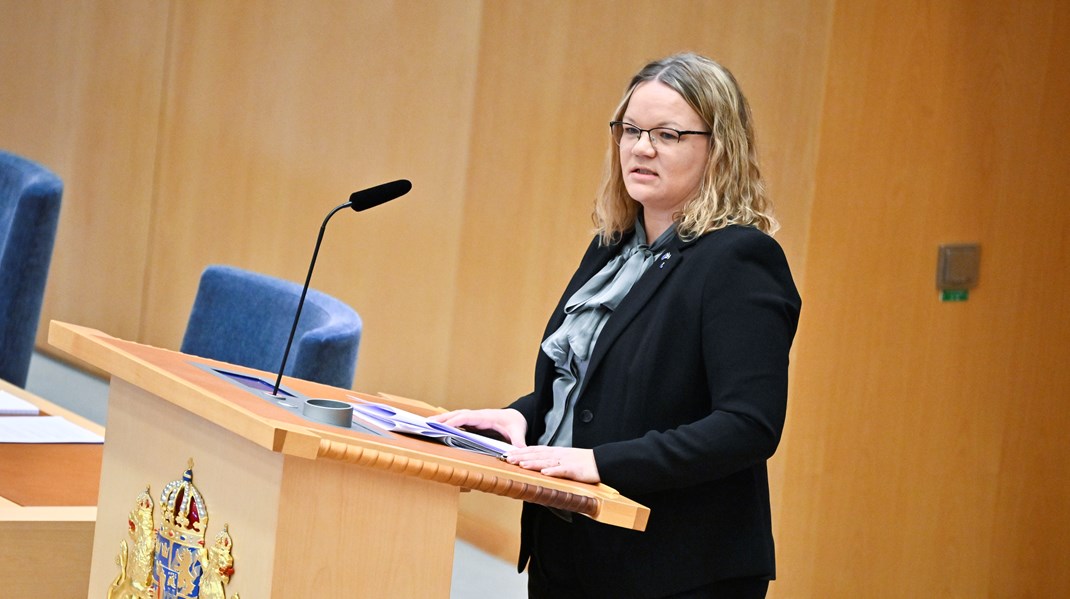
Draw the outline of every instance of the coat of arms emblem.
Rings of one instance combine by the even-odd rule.
[[[193,484],[193,464],[192,459],[182,477],[165,485],[160,496],[161,527],[155,529],[154,506],[149,486],[137,497],[128,521],[131,544],[122,540],[116,562],[121,571],[108,590],[108,599],[226,599],[225,586],[234,572],[231,550],[233,542],[226,523],[208,548],[205,542],[209,514],[199,490]]]

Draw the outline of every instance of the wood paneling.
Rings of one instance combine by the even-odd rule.
[[[1065,264],[1070,260],[1067,161],[1070,154],[1068,13],[1065,3],[907,3],[843,2],[836,7],[809,242],[804,316],[797,351],[792,405],[784,445],[783,511],[778,532],[781,575],[771,595],[782,597],[1046,597],[1066,595],[1070,579],[1063,565],[1070,559],[1070,519],[1058,507],[1070,502],[1066,436],[1070,374],[1065,365],[1070,326],[1063,313],[1070,283]],[[981,243],[981,283],[964,303],[940,303],[934,286],[937,245],[961,240]]]
[[[0,147],[43,163],[61,177],[65,186],[42,322],[59,315],[68,320],[105,329],[121,337],[137,336],[149,237],[148,228],[157,145],[168,10],[168,3],[121,0],[106,2],[77,2],[4,0],[0,6]],[[44,348],[47,325],[38,331],[38,344]]]

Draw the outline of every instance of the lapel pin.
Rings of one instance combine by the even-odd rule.
[[[659,264],[659,268],[664,268],[665,262],[667,260],[671,257],[671,253],[670,252],[666,252],[661,255]]]

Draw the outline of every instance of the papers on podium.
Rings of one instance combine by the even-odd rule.
[[[515,449],[513,445],[474,433],[429,420],[423,417],[389,405],[366,402],[350,395],[355,402],[353,406],[353,416],[365,422],[392,432],[438,442],[453,447],[501,459],[509,451]]]
[[[81,427],[59,416],[38,416],[36,417],[20,417],[0,418],[0,443],[103,443],[104,439],[99,435]]]
[[[40,411],[37,406],[13,394],[0,389],[0,415],[38,415]]]

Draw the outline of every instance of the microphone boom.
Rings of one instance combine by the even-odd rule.
[[[272,392],[272,396],[278,397],[278,392],[304,303],[310,284],[313,271],[327,223],[334,214],[347,207],[359,212],[379,205],[397,198],[409,192],[412,186],[410,181],[403,179],[386,183],[351,194],[349,202],[336,207],[326,216],[321,225],[295,315],[292,327],[286,345],[276,381]]]

